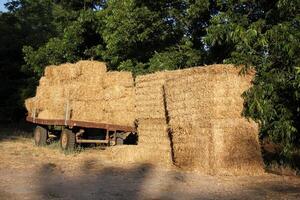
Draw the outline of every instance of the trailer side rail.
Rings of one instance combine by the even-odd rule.
[[[109,130],[114,131],[134,132],[136,132],[135,128],[133,127],[128,126],[116,125],[104,123],[89,122],[72,120],[68,120],[52,119],[43,119],[35,118],[28,116],[27,115],[26,120],[29,122],[42,125],[50,125],[65,126],[74,127],[93,128],[97,128]]]

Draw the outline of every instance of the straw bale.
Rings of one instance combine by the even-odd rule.
[[[157,72],[155,73],[144,75],[137,76],[135,80],[136,82],[136,84],[141,84],[149,82],[152,83],[152,82],[156,82],[161,80],[165,80],[166,78],[166,73],[162,72]]]
[[[107,123],[132,126],[136,118],[135,114],[134,93],[134,83],[132,75],[130,72],[107,72],[105,63],[94,61],[80,61],[74,64],[67,63],[57,66],[48,66],[45,70],[45,76],[40,79],[40,84],[36,92],[35,102],[33,106],[33,100],[26,101],[26,104],[29,111],[33,110],[34,105],[39,110],[41,114],[40,116],[51,118],[60,116],[60,118],[64,118],[65,109],[67,102],[71,102],[72,112],[72,118],[76,120]]]
[[[165,118],[164,98],[163,95],[163,85],[161,85],[158,87],[152,86],[155,88],[136,88],[135,91],[135,104],[136,108],[137,116],[138,119],[149,118]],[[148,91],[149,97],[146,92],[146,91]]]
[[[229,120],[225,120],[226,124],[222,122],[214,124],[213,129],[213,135],[215,143],[214,148],[214,156],[215,160],[214,165],[215,173],[219,174],[240,175],[253,175],[263,173],[262,163],[263,163],[260,151],[260,148],[258,136],[258,126],[254,122],[250,122],[244,119],[233,119]]]
[[[91,84],[102,84],[103,82],[103,77],[106,72],[106,67],[105,63],[96,61],[80,61],[74,64],[68,63],[57,66],[51,65],[53,66],[47,66],[45,69],[45,77],[48,81],[48,84],[52,85],[55,84],[60,84],[76,80],[77,81],[85,82]]]
[[[44,110],[39,113],[38,114],[37,118],[44,119],[63,119],[64,117],[64,113],[51,111],[52,110]]]
[[[54,65],[50,65],[50,66],[45,67],[44,74],[45,78],[51,78],[55,76],[56,74],[56,72],[55,71],[58,66]]]
[[[139,119],[138,122],[138,128],[137,128],[139,136],[138,144],[142,152],[149,152],[144,154],[144,159],[145,159],[154,163],[162,165],[167,165],[167,166],[172,164],[171,150],[171,146],[169,137],[168,132],[168,128],[166,122],[164,118],[160,119]]]
[[[35,102],[36,98],[34,97],[30,98],[29,98],[25,100],[25,107],[28,112],[28,114],[32,114],[35,106]]]
[[[133,87],[134,87],[134,82],[133,77],[131,72],[107,72],[104,77],[103,87],[106,88],[112,86]]]
[[[40,78],[42,79],[39,80],[39,86],[51,86],[51,83],[49,79],[44,76]]]
[[[84,60],[77,62],[76,65],[80,69],[81,73],[81,75],[82,76],[78,77],[78,81],[81,81],[90,84],[98,85],[102,86],[103,84],[103,77],[105,76],[107,69],[106,64],[102,62],[94,61],[82,61]]]
[[[67,63],[66,64],[62,64],[58,66],[54,66],[54,65],[46,67],[45,70],[45,77],[49,80],[50,84],[59,84],[64,82],[67,81],[73,80],[77,78],[81,75],[81,70],[79,66],[75,64]]]
[[[104,89],[104,91],[103,98],[107,101],[115,99],[126,98],[126,97],[129,98],[133,99],[134,97],[134,91],[133,87],[129,88],[127,87],[114,85]]]
[[[72,112],[71,117],[72,120],[84,121],[93,122],[103,122],[104,118],[105,119],[103,114],[104,106],[104,102],[98,101],[73,101],[69,104],[71,104],[71,108]]]
[[[212,130],[209,128],[200,128],[191,124],[185,124],[185,127],[177,126],[172,126],[172,139],[174,155],[174,164],[179,167],[184,169],[191,170],[199,170],[206,173],[212,173],[211,153],[213,145],[212,136]]]
[[[64,119],[65,111],[65,101],[60,99],[45,99],[37,98],[34,103],[34,107],[36,110],[37,116],[38,118],[47,119]]]
[[[172,165],[171,164],[166,162],[167,161],[169,157],[164,157],[165,154],[160,155],[159,156],[157,152],[153,152],[154,145],[153,148],[145,148],[141,146],[137,145],[119,145],[121,146],[116,146],[112,148],[108,148],[104,151],[107,151],[111,157],[108,157],[112,160],[117,161],[123,164],[127,164],[130,163],[135,164],[139,163],[143,164],[147,163],[152,165],[156,167],[157,166],[162,167],[165,169],[171,169]]]
[[[176,97],[176,101],[185,101],[192,98],[196,95],[200,98],[212,98],[216,95],[210,91],[214,89],[214,87],[220,86],[213,82],[218,82],[222,83],[226,80],[233,80],[239,72],[240,68],[233,67],[232,65],[214,65],[210,66],[190,68],[181,70],[156,72],[156,73],[138,76],[135,78],[136,83],[135,89],[136,101],[136,111],[138,115],[137,118],[165,118],[164,97],[164,86],[166,81],[176,79],[176,81],[168,83],[168,87],[174,88],[178,85],[182,86],[181,90],[172,90],[173,94],[180,97],[178,100]],[[233,93],[235,95],[240,93],[230,89],[232,82],[225,91],[219,90],[220,97],[225,97]],[[196,84],[198,87],[184,87],[189,84]],[[238,84],[240,83],[237,79],[235,82]],[[170,101],[172,101],[171,97]]]
[[[136,81],[135,92],[137,117],[139,121],[139,126],[138,128],[140,145],[146,146],[158,141],[151,141],[167,131],[162,128],[154,128],[158,125],[153,119],[158,118],[162,120],[163,127],[166,127],[166,115],[177,122],[171,125],[181,125],[184,129],[189,122],[191,126],[196,126],[198,120],[207,120],[207,115],[214,119],[215,109],[220,109],[217,107],[214,109],[216,103],[224,103],[219,99],[230,95],[236,95],[231,91],[232,86],[228,83],[225,91],[220,90],[218,98],[212,91],[219,85],[213,82],[221,83],[227,80],[233,79],[239,70],[230,66],[226,71],[226,75],[216,76],[225,70],[223,65],[216,65],[218,66],[202,67],[172,71],[165,71],[136,77]],[[192,147],[197,147],[197,143],[203,143],[198,151],[208,152],[209,146],[211,142],[212,134],[211,130],[208,135],[205,130],[209,130],[211,120],[203,123],[203,128],[201,129],[203,133],[202,137],[192,138],[196,141],[189,141],[189,145],[193,143]],[[193,165],[191,159],[198,156],[193,154],[191,147],[187,147],[187,145],[179,140],[173,147],[178,150],[182,149],[186,152],[190,153],[191,158],[187,158],[185,153],[181,159],[177,158],[178,165],[183,165],[182,163],[189,163]],[[225,103],[221,110],[217,114],[218,118],[240,115],[240,107],[234,108],[231,113],[226,113],[226,106],[230,105],[234,105],[236,101],[241,101],[238,99],[226,99]],[[206,169],[210,169],[207,163],[203,163],[204,161],[196,159],[195,164],[199,168]],[[173,102],[167,105],[171,112],[166,114],[165,106],[166,97],[168,102]],[[151,123],[147,127],[142,127],[146,119]],[[168,94],[165,94],[164,87],[174,88],[171,90],[167,90]],[[196,87],[186,87],[195,83]],[[169,144],[169,137],[164,144]],[[202,115],[197,114],[200,108]],[[175,89],[179,84],[180,90]],[[236,79],[234,85],[239,83]],[[207,159],[210,155],[206,153]],[[176,80],[172,82],[167,80]],[[193,98],[197,95],[197,99]],[[183,159],[188,159],[187,162]],[[167,81],[168,86],[165,85]]]
[[[41,98],[37,98],[35,101],[35,103],[36,109],[41,110],[47,110],[57,112],[62,112],[64,113],[65,108],[66,104],[66,100],[64,99],[51,99]]]
[[[59,99],[64,98],[64,88],[60,86],[56,85],[54,86],[38,86],[36,92],[36,96],[37,98],[52,99]]]
[[[97,122],[113,124],[124,125],[129,126],[133,126],[136,118],[133,105],[133,101],[128,100],[125,98],[118,101],[104,101],[106,100],[98,101],[72,101],[72,119],[76,120],[93,122]]]
[[[104,112],[105,119],[106,123],[122,125],[127,126],[134,126],[135,117],[135,113],[131,111],[124,110],[122,111],[114,111]]]
[[[62,87],[64,90],[64,96],[71,100],[76,100],[83,101],[88,100],[86,101],[95,100],[103,100],[104,93],[103,88],[96,85],[87,84],[79,82],[80,83],[74,84],[67,84]]]
[[[105,104],[105,109],[108,111],[130,111],[134,112],[134,99],[129,97],[125,97],[123,98],[114,100],[106,101]]]
[[[165,85],[165,91],[167,111],[172,132],[172,138],[175,164],[180,167],[191,170],[197,170],[208,173],[227,174],[251,173],[256,174],[262,172],[262,163],[261,154],[258,141],[258,130],[254,128],[254,125],[244,120],[241,114],[243,107],[243,101],[241,94],[251,86],[251,78],[254,74],[249,74],[245,76],[239,76],[240,69],[229,65],[215,65],[202,68],[194,68],[192,74],[184,72],[189,75],[178,78],[168,79]]]

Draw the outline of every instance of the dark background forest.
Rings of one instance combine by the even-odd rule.
[[[281,154],[288,158],[300,147],[300,0],[144,0],[10,0],[5,3],[7,11],[0,13],[0,120],[3,124],[23,120],[26,113],[24,107],[24,99],[34,95],[38,82],[46,65],[70,62],[75,62],[82,59],[93,59],[107,62],[110,70],[131,70],[135,75],[149,73],[161,70],[170,70],[217,63],[226,63],[243,64],[246,70],[253,68],[257,71],[251,90],[244,92],[245,104],[244,115],[255,120],[260,126],[260,138],[268,138],[277,144],[283,146]]]

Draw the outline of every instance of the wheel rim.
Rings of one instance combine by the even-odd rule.
[[[62,148],[65,149],[67,148],[68,138],[67,139],[67,134],[62,134],[61,143]]]
[[[41,134],[39,129],[36,129],[35,134],[35,140],[36,144],[39,144],[41,139]]]

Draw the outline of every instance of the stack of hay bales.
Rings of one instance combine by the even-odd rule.
[[[189,75],[178,78],[168,80],[165,85],[166,91],[166,103],[169,116],[169,124],[172,130],[172,136],[174,159],[175,165],[190,170],[198,170],[202,172],[213,174],[258,174],[263,172],[262,160],[258,138],[258,130],[257,125],[244,119],[241,115],[243,107],[243,101],[241,94],[250,87],[251,81],[253,74],[248,74],[245,76],[239,76],[240,69],[230,65],[217,65],[201,68],[194,68],[194,73]]]
[[[139,76],[136,77],[135,96],[137,119],[138,126],[137,128],[139,136],[138,141],[138,145],[140,150],[143,154],[143,159],[150,162],[154,162],[158,164],[167,166],[172,164],[171,147],[168,131],[166,114],[165,110],[164,93],[164,88],[163,87],[167,78],[167,72],[157,72],[157,73]]]
[[[111,124],[129,126],[133,126],[135,121],[134,104],[134,81],[130,72],[106,72],[106,67],[105,63],[94,61],[80,61],[75,64],[64,64],[57,66],[50,66],[46,67],[44,76],[40,79],[40,83],[36,92],[36,96],[25,101],[25,105],[29,113],[33,113],[35,108],[37,114],[36,118],[47,119],[65,119],[68,107],[71,120],[106,123]]]
[[[126,161],[141,162],[149,162],[170,167],[173,160],[176,166],[186,169],[195,170],[212,174],[257,174],[263,172],[262,160],[258,138],[258,126],[253,122],[249,122],[242,117],[243,101],[241,94],[250,87],[253,74],[248,74],[244,76],[239,75],[240,69],[230,65],[217,65],[180,70],[159,72],[152,74],[137,76],[135,82],[130,72],[106,72],[106,67],[104,63],[92,61],[81,61],[75,64],[65,64],[58,66],[48,66],[45,71],[45,76],[41,78],[35,97],[26,100],[25,104],[29,114],[37,110],[37,117],[45,119],[65,119],[66,110],[67,106],[72,110],[70,118],[74,120],[132,126],[137,122],[138,137],[138,146],[120,147],[112,150],[114,155],[120,155]]]
[[[113,122],[113,124],[125,125],[129,126],[133,126],[136,118],[135,112],[134,95],[134,80],[132,76],[131,72],[109,72],[105,74],[103,88],[104,93],[103,98],[105,103],[104,106],[104,115],[108,122]]]

